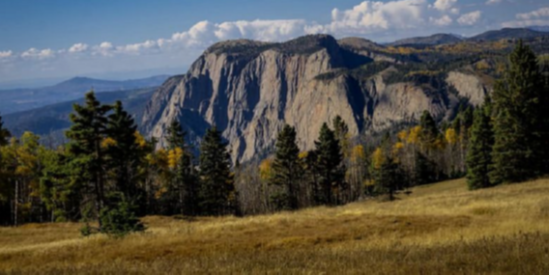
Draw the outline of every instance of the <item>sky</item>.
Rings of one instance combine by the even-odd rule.
[[[142,77],[155,74],[182,74],[209,45],[222,40],[243,38],[266,41],[283,41],[307,34],[326,33],[338,38],[350,36],[362,37],[378,42],[389,42],[403,38],[441,33],[451,33],[466,36],[471,36],[485,31],[507,27],[549,26],[549,0],[385,0],[371,1],[349,0],[216,0],[53,0],[19,0],[15,1],[0,1],[0,84],[17,83],[23,86],[37,79],[60,79],[78,76],[91,76],[114,79]]]

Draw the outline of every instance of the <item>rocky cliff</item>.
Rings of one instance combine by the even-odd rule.
[[[142,128],[151,136],[158,138],[162,142],[168,126],[172,120],[179,119],[193,140],[197,141],[207,128],[215,125],[227,140],[234,160],[246,161],[269,152],[273,148],[276,136],[285,123],[296,127],[299,144],[302,150],[311,149],[323,123],[332,121],[338,114],[349,124],[350,135],[380,131],[402,123],[411,123],[417,120],[425,109],[440,119],[451,117],[458,104],[468,100],[473,104],[480,104],[488,89],[476,75],[460,71],[444,72],[444,77],[428,78],[411,78],[397,65],[403,63],[403,56],[384,52],[384,47],[358,37],[338,41],[326,34],[302,37],[285,43],[265,43],[243,40],[218,43],[209,48],[193,64],[187,74],[170,78],[155,93],[146,108]],[[399,81],[398,74],[404,75]]]

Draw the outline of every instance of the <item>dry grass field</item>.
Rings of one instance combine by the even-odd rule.
[[[144,234],[134,234],[122,239],[113,239],[99,235],[88,238],[79,237],[79,224],[31,224],[16,228],[0,228],[0,273],[17,274],[198,274],[206,273],[283,274],[549,274],[549,179],[471,192],[467,191],[464,179],[415,188],[411,195],[400,195],[399,200],[392,202],[368,201],[332,208],[322,207],[287,213],[241,218],[229,217],[188,220],[165,217],[148,217],[144,219],[150,229]]]

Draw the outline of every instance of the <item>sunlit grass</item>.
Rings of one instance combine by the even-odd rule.
[[[143,219],[149,228],[145,234],[134,234],[122,239],[111,239],[100,235],[87,238],[79,237],[79,224],[64,224],[28,225],[17,228],[0,228],[0,271],[19,273],[44,273],[48,274],[99,273],[115,274],[126,273],[153,274],[239,273],[318,274],[366,273],[389,274],[476,274],[480,273],[545,274],[549,271],[549,180],[542,180],[521,184],[504,186],[472,192],[467,191],[464,179],[415,188],[411,195],[401,195],[395,202],[366,201],[335,208],[321,207],[289,212],[241,218],[230,217],[214,218],[199,218],[192,221],[167,217],[147,217]]]

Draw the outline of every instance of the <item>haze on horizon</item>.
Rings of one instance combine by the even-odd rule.
[[[169,0],[158,1],[130,0],[110,1],[29,0],[25,1],[4,1],[0,3],[0,84],[24,79],[59,78],[75,76],[108,76],[122,78],[142,77],[146,74],[172,74],[187,67],[206,47],[218,41],[243,38],[266,41],[283,41],[307,34],[327,33],[339,38],[351,36],[363,37],[378,42],[388,42],[404,38],[442,33],[451,33],[464,36],[471,36],[488,30],[510,27],[549,26],[549,0],[406,0],[372,1],[349,0],[333,1],[324,0],[308,1],[287,0],[264,2],[250,0],[189,2]]]

